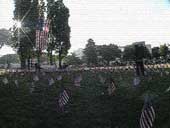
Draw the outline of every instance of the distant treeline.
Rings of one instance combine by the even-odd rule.
[[[20,61],[19,60],[19,56],[16,54],[9,54],[5,55],[1,57],[0,58],[0,64],[6,64],[15,63],[19,63]]]

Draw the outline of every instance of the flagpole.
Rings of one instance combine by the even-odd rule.
[[[40,41],[38,42],[39,44],[38,53],[37,58],[38,66],[40,66],[40,58],[41,50],[40,45]]]
[[[39,39],[38,44],[37,57],[37,62],[38,66],[37,64],[39,70],[40,70],[40,66],[41,60],[40,62],[41,52],[41,45],[40,47],[41,43],[41,33],[42,29],[41,31],[42,28],[38,28],[40,29],[39,32],[40,30],[38,37]],[[43,15],[42,4],[41,2],[43,2],[38,0],[38,4],[39,14],[39,18],[43,18],[41,16]],[[40,27],[42,27],[41,24]]]

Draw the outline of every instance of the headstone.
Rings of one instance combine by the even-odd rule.
[[[80,86],[80,82],[82,81],[82,75],[80,75],[76,76],[76,78],[74,80],[74,85],[76,86]]]
[[[39,81],[39,78],[36,74],[33,78],[33,79],[35,82]]]
[[[50,78],[49,80],[49,84],[50,86],[54,84],[55,83],[53,78]]]
[[[136,87],[139,86],[140,82],[140,78],[139,77],[135,77],[133,81],[133,85]]]
[[[105,82],[105,78],[100,75],[99,78],[100,81],[103,85]]]
[[[14,82],[17,87],[18,87],[18,80],[15,80]]]
[[[5,85],[9,83],[7,78],[6,77],[2,80]]]
[[[167,88],[165,92],[169,92],[170,91],[170,87],[168,88]]]
[[[169,71],[164,72],[167,74],[165,75],[169,75]]]
[[[62,76],[60,75],[58,75],[57,78],[58,81],[62,80]]]

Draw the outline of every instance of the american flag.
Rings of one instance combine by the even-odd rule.
[[[42,50],[46,49],[47,47],[48,40],[48,36],[49,30],[50,20],[47,19],[44,23],[44,19],[43,18],[39,18],[37,25],[36,32],[36,48]]]
[[[151,103],[152,102],[147,101],[147,103],[146,101],[142,110],[140,121],[140,128],[152,128],[153,127],[153,123],[155,118],[155,112],[153,107]]]
[[[114,94],[116,89],[115,83],[116,82],[112,81],[111,85],[108,86],[108,93],[110,96]]]
[[[58,104],[59,102],[59,107],[62,108],[67,104],[69,100],[69,96],[66,90],[63,90],[59,97]]]

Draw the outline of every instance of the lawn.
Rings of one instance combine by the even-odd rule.
[[[154,128],[170,128],[170,92],[165,92],[170,85],[170,74],[165,73],[170,69],[164,69],[162,74],[157,70],[150,70],[147,76],[141,78],[140,86],[133,87],[134,71],[130,70],[102,71],[84,71],[60,73],[63,78],[60,82],[56,80],[59,73],[38,73],[39,81],[33,81],[35,73],[9,73],[0,76],[0,127],[3,128],[117,128],[139,128],[139,122],[145,95],[148,94],[152,97],[154,103],[153,103],[156,114],[156,118],[154,124]],[[66,89],[70,97],[69,103],[65,106],[64,111],[60,111],[58,104],[58,97],[63,88]],[[110,78],[114,79],[116,86],[115,94],[111,96],[108,95],[107,89],[110,82]],[[81,86],[79,87],[74,86],[74,78],[79,74],[83,75],[82,76]],[[56,82],[50,86],[48,81],[51,77]],[[4,78],[8,78],[8,84],[3,83]],[[105,81],[104,84],[101,80],[102,77]],[[17,79],[18,84],[15,83]]]

